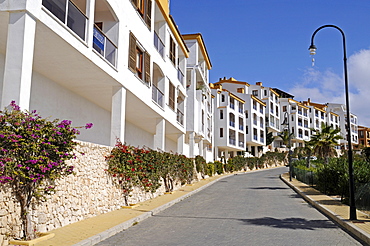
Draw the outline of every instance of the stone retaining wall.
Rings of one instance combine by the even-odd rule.
[[[41,232],[49,231],[88,218],[104,213],[118,209],[124,205],[124,200],[121,190],[115,185],[110,177],[105,171],[108,167],[105,158],[113,148],[80,141],[76,148],[77,158],[70,161],[74,167],[76,175],[70,175],[60,180],[56,181],[56,191],[54,195],[49,196],[46,202],[36,203],[32,203],[32,212],[31,216],[36,231]],[[2,185],[0,192],[0,246],[7,245],[7,236],[20,237],[20,208],[18,203],[13,197],[6,185]],[[152,194],[136,189],[128,202],[135,203],[153,198],[164,193],[165,189],[162,186],[156,193]]]

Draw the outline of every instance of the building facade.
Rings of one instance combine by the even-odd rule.
[[[189,50],[174,21],[169,12],[169,2],[165,0],[145,0],[141,1],[119,0],[8,0],[0,2],[0,84],[1,108],[7,107],[13,99],[23,110],[37,110],[43,117],[47,117],[72,120],[74,126],[83,125],[90,121],[95,125],[91,130],[82,132],[78,139],[84,141],[113,146],[117,139],[134,146],[146,146],[153,149],[183,153],[186,133],[186,73]]]

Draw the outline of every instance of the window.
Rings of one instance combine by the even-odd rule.
[[[223,110],[220,110],[220,119],[223,119]]]
[[[220,128],[220,136],[222,139],[223,135],[223,128]]]
[[[137,46],[136,49],[136,70],[137,76],[141,79],[142,79],[143,65],[143,51],[141,51]]]
[[[171,36],[170,38],[169,57],[173,64],[174,65],[176,65],[176,44],[173,38]]]
[[[221,102],[225,102],[225,95],[221,95]]]
[[[170,81],[169,86],[169,107],[173,109],[174,111],[175,107],[175,87]]]
[[[135,37],[131,32],[130,34],[129,55],[129,66],[130,70],[136,74],[138,78],[149,84],[151,82],[150,67],[151,62],[150,61],[150,55],[146,52],[139,46]]]
[[[264,96],[267,96],[267,90],[264,90]]]
[[[253,96],[258,96],[258,90],[253,90],[252,93]]]
[[[151,25],[151,14],[152,0],[131,0],[131,1],[136,8],[138,12],[144,20],[146,24],[150,29]]]
[[[283,106],[283,112],[286,112],[287,110],[287,106]]]

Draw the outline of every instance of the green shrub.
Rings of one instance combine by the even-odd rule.
[[[216,161],[212,164],[214,164],[215,170],[216,173],[219,174],[219,175],[224,173],[224,165],[223,163],[219,161]]]
[[[201,174],[202,178],[204,178],[207,173],[207,165],[206,161],[203,157],[198,155],[198,156],[195,157],[195,163],[197,172]]]
[[[212,163],[208,163],[207,166],[207,175],[211,177],[212,176],[215,174],[215,165]]]

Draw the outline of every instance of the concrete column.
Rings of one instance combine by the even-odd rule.
[[[184,153],[184,148],[185,134],[179,134],[177,140],[177,153],[182,154]]]
[[[93,45],[93,32],[95,16],[95,0],[86,0],[86,14],[88,18],[87,23],[87,25],[86,30],[87,28],[86,35],[86,41],[89,47],[92,49]]]
[[[205,141],[201,140],[200,141],[198,145],[199,145],[199,155],[204,157],[204,143],[203,142]]]
[[[165,120],[163,119],[157,119],[156,126],[156,133],[154,136],[154,150],[159,149],[164,151],[165,149]]]
[[[113,87],[112,92],[112,102],[111,123],[111,138],[110,142],[111,146],[114,146],[116,142],[117,138],[122,142],[124,143],[125,141],[125,122],[126,100],[126,89],[123,87]]]
[[[23,110],[28,110],[30,105],[30,100],[33,62],[36,22],[27,12],[22,11],[20,12],[12,12],[9,14],[9,18],[7,42],[5,62],[3,86],[1,98],[1,109],[2,109],[11,103],[10,102],[14,100]]]
[[[190,132],[189,135],[189,156],[190,158],[194,158],[196,156],[194,156],[195,140],[194,138],[195,134],[194,132]]]

